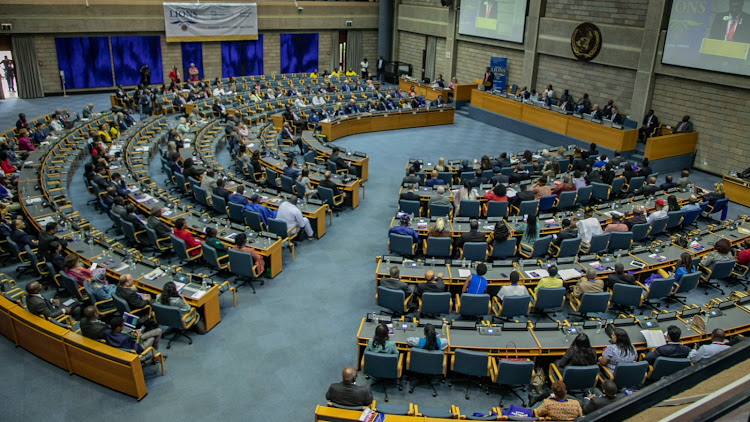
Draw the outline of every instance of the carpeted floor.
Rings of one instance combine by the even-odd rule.
[[[339,381],[341,368],[356,364],[355,336],[361,319],[368,311],[375,311],[374,257],[385,253],[389,220],[396,210],[398,188],[407,158],[416,157],[431,161],[441,158],[470,158],[507,151],[541,148],[545,145],[471,120],[459,112],[453,125],[375,133],[347,137],[336,142],[348,148],[370,154],[370,176],[360,208],[340,213],[321,240],[302,242],[295,251],[295,262],[285,250],[283,272],[260,288],[254,296],[248,287],[238,292],[238,305],[235,309],[226,295],[222,300],[222,322],[205,336],[193,336],[193,345],[178,340],[167,353],[167,375],[162,378],[152,366],[145,369],[149,394],[141,402],[67,373],[0,338],[0,359],[4,381],[0,386],[6,420],[35,420],[49,417],[51,411],[64,420],[78,419],[94,411],[103,420],[190,420],[201,419],[269,421],[311,420],[315,405],[325,403],[324,395],[330,383]],[[390,388],[391,403],[412,403],[433,407],[458,405],[463,413],[484,412],[498,404],[498,395],[486,396],[474,387],[470,401],[463,399],[463,384],[452,387],[440,385],[437,399],[425,385],[411,394]],[[97,111],[110,107],[108,94],[23,100],[0,100],[0,129],[11,128],[21,111],[31,119],[61,106],[77,112],[92,101]],[[88,197],[84,189],[71,189],[71,200],[77,210],[97,227],[109,227],[110,221],[85,204]],[[699,185],[709,187],[719,178],[697,172],[693,177]],[[748,213],[748,209],[731,204],[729,217]],[[703,304],[708,298],[700,290],[689,298]],[[164,179],[157,165],[150,170],[157,182]],[[14,275],[14,265],[4,265],[0,271]],[[226,167],[229,158],[224,152],[217,159]],[[382,391],[378,388],[373,395],[381,403]],[[32,278],[25,276],[18,280],[22,284]],[[509,398],[503,402],[521,404]],[[80,171],[72,179],[80,181]],[[367,382],[361,375],[359,383]]]

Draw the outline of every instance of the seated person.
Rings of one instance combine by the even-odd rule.
[[[230,194],[232,193],[224,188],[226,182],[223,178],[219,178],[216,182],[216,187],[214,188],[212,193],[223,198],[227,201]]]
[[[106,278],[106,270],[103,268],[97,268],[92,273],[90,279],[84,281],[84,285],[89,290],[93,292],[96,301],[102,301],[111,299],[116,290],[116,286],[109,284]]]
[[[421,185],[423,184],[422,179],[417,176],[416,173],[416,168],[412,166],[410,166],[408,175],[403,178],[402,181],[402,187],[403,185],[412,184]]]
[[[65,257],[65,274],[74,279],[79,287],[83,287],[85,281],[88,281],[91,276],[91,272],[86,268],[80,266],[80,262],[79,258],[77,254],[71,253]]]
[[[635,348],[632,344],[626,331],[621,328],[615,328],[611,336],[612,344],[607,346],[598,361],[600,365],[605,365],[610,372],[614,372],[618,362],[634,362],[637,357],[637,352]]]
[[[511,284],[503,286],[499,291],[497,295],[498,299],[502,302],[505,297],[514,296],[528,296],[528,292],[526,287],[517,285],[520,279],[520,275],[518,271],[512,271],[509,276]]]
[[[646,354],[645,359],[649,364],[653,366],[657,358],[661,356],[665,357],[682,358],[687,358],[691,351],[690,347],[680,344],[679,343],[681,335],[681,329],[673,324],[667,327],[667,344],[658,347]]]
[[[593,216],[594,211],[593,207],[587,207],[584,212],[584,219],[580,220],[576,223],[580,237],[587,243],[591,242],[591,238],[595,235],[598,235],[603,233],[599,220]]]
[[[680,122],[676,125],[675,126],[674,133],[688,133],[693,131],[693,124],[690,120],[690,116],[689,115],[685,115]]]
[[[183,316],[191,311],[191,306],[184,301],[184,299],[178,290],[175,283],[171,281],[165,283],[162,289],[162,292],[156,296],[155,301],[163,305],[178,307],[182,313]],[[199,320],[191,327],[195,332],[202,335],[206,333],[205,322],[200,319],[200,314],[196,312],[196,318]]]
[[[579,401],[574,399],[566,398],[567,392],[564,381],[557,381],[552,384],[553,396],[543,400],[542,404],[535,409],[538,416],[547,416],[555,420],[574,420],[583,414]]]
[[[395,233],[395,234],[411,236],[414,243],[419,243],[419,234],[413,229],[409,225],[410,218],[408,214],[403,214],[400,218],[400,224],[391,228],[388,233],[388,235]]]
[[[431,226],[427,234],[427,237],[451,237],[451,232],[445,229],[445,225],[446,225],[444,217],[439,217],[435,222],[434,226]]]
[[[415,185],[411,183],[410,183],[406,185],[405,190],[402,190],[402,192],[399,197],[399,199],[414,201],[420,201],[420,195],[416,193],[415,192]]]
[[[135,281],[130,274],[122,274],[120,277],[115,293],[119,297],[125,300],[128,304],[132,314],[134,310],[140,309],[152,303],[151,295],[147,293],[138,293],[137,289],[135,286]],[[145,315],[149,310],[143,310],[134,314]],[[142,323],[146,321],[138,321]]]
[[[243,212],[247,210],[258,213],[263,224],[266,225],[268,221],[268,218],[276,218],[277,214],[277,210],[273,210],[267,207],[261,203],[262,197],[256,194],[252,194],[249,200],[249,203],[244,207]]]
[[[206,235],[205,243],[209,246],[213,247],[216,250],[218,258],[222,258],[228,254],[227,251],[228,247],[224,243],[219,240],[217,236],[217,232],[216,228],[212,227],[206,227],[205,231]]]
[[[556,266],[552,265],[547,269],[549,275],[540,279],[539,282],[534,290],[535,294],[538,293],[541,288],[558,288],[563,286],[563,281],[558,275],[558,270]]]
[[[618,393],[617,385],[612,380],[608,379],[602,382],[602,391],[595,389],[592,390],[592,394],[590,394],[584,398],[582,410],[584,416],[613,403],[621,397]]]
[[[615,232],[625,232],[629,231],[628,226],[624,223],[622,223],[622,216],[618,214],[612,214],[612,223],[608,224],[604,229],[604,233]]]
[[[482,232],[478,232],[479,224],[476,219],[472,219],[469,224],[470,232],[463,233],[459,239],[457,240],[456,245],[459,248],[463,248],[464,243],[469,242],[486,242],[486,235]]]
[[[162,333],[162,329],[157,328],[146,331],[142,328],[134,331],[129,335],[123,334],[124,322],[123,318],[119,316],[114,316],[110,322],[110,330],[106,331],[105,339],[108,345],[121,349],[131,350],[138,354],[143,353],[145,349],[152,347],[157,350]],[[153,363],[157,362],[155,355],[152,359]]]
[[[263,258],[257,253],[255,249],[246,245],[247,241],[247,236],[243,233],[239,233],[235,238],[235,244],[233,249],[251,254],[253,260],[253,264],[256,268],[256,273],[262,274],[265,270],[265,262]]]
[[[492,190],[488,190],[483,197],[489,201],[508,201],[507,190],[506,186],[502,184],[497,184],[499,185],[494,186]]]
[[[584,333],[579,333],[573,341],[572,345],[568,348],[562,358],[554,364],[561,370],[568,366],[583,366],[596,365],[597,361],[597,353],[591,346],[588,336]]]
[[[357,373],[356,369],[352,367],[346,367],[342,372],[342,382],[331,384],[326,394],[326,399],[337,404],[345,406],[369,406],[373,400],[371,391],[369,386],[360,386],[356,385]]]
[[[424,184],[428,187],[432,187],[436,185],[442,185],[445,183],[443,179],[438,178],[438,172],[434,169],[430,174],[430,178],[426,180]]]
[[[608,276],[606,284],[608,289],[612,289],[615,284],[620,283],[630,285],[636,285],[636,282],[634,276],[625,273],[623,264],[618,262],[614,265],[615,272]]]
[[[81,333],[86,337],[95,340],[106,340],[106,332],[111,328],[105,323],[98,320],[99,314],[95,306],[90,305],[83,309],[83,313],[84,317],[81,319],[80,324]]]
[[[426,292],[445,292],[445,285],[443,279],[443,273],[438,273],[436,276],[434,270],[427,270],[425,273],[425,282],[418,283],[414,291],[414,295],[421,299],[422,294]]]
[[[653,225],[655,221],[661,219],[668,218],[667,210],[664,209],[664,202],[661,198],[655,201],[655,211],[650,214],[647,218],[647,222]]]
[[[730,346],[725,343],[725,334],[723,330],[717,328],[712,331],[711,336],[711,343],[699,346],[699,344],[695,342],[694,350],[691,350],[688,356],[691,362],[696,363],[702,360],[710,358],[717,354],[730,348]]]
[[[486,264],[482,263],[478,263],[476,267],[476,274],[473,274],[467,277],[465,281],[462,289],[462,293],[477,294],[484,294],[487,289],[487,281],[484,277],[487,271]]]
[[[227,199],[231,203],[235,203],[240,205],[245,206],[249,203],[247,198],[243,195],[245,190],[243,185],[238,185],[234,193],[230,194]]]
[[[10,225],[11,230],[10,239],[14,241],[18,246],[20,251],[24,251],[26,245],[33,249],[37,247],[38,242],[35,238],[24,231],[26,227],[23,219],[19,218],[12,221]]]
[[[382,322],[378,324],[375,330],[374,336],[369,340],[365,350],[365,352],[369,352],[389,354],[393,354],[397,355],[399,353],[394,342],[389,339],[389,329],[385,323]]]
[[[283,169],[283,174],[295,180],[299,177],[299,173],[294,167],[294,159],[290,157],[286,159],[285,163],[286,165]]]
[[[586,276],[581,278],[577,284],[572,287],[572,295],[577,298],[580,299],[584,293],[601,293],[604,289],[604,281],[596,278],[598,272],[593,268],[588,268],[586,272]]]
[[[413,292],[414,288],[414,284],[406,283],[400,280],[400,271],[398,266],[392,266],[390,269],[390,277],[385,277],[380,280],[379,285],[386,288],[396,290],[400,290],[404,292],[405,296],[409,296]]]
[[[152,229],[156,232],[157,238],[169,238],[170,234],[172,234],[172,229],[165,223],[160,220],[162,213],[161,207],[155,206],[151,208],[151,214],[148,219],[147,222],[148,227]]]
[[[59,273],[65,269],[65,258],[62,254],[63,248],[61,244],[56,241],[52,241],[49,246],[49,251],[47,261],[52,263],[55,271]]]
[[[665,183],[661,184],[659,188],[661,189],[659,190],[666,190],[674,188],[678,186],[678,184],[674,182],[673,183],[673,178],[670,174],[665,177]]]
[[[430,197],[428,204],[428,206],[433,204],[438,205],[444,205],[449,206],[450,209],[454,206],[450,200],[450,197],[445,195],[446,189],[444,186],[440,185],[436,190],[435,194]]]
[[[446,338],[442,337],[438,339],[434,325],[428,323],[424,327],[424,337],[420,338],[418,337],[407,337],[407,344],[411,347],[415,347],[426,350],[445,350],[448,346],[448,341]]]
[[[636,205],[633,210],[633,217],[625,221],[625,223],[631,231],[632,227],[637,224],[641,224],[646,222],[646,217],[644,216],[645,208],[641,205]]]
[[[81,311],[80,305],[76,302],[69,307],[61,306],[61,302],[57,299],[47,299],[40,294],[43,289],[42,283],[36,281],[31,281],[26,286],[26,291],[28,295],[26,299],[27,308],[32,314],[46,318],[56,318],[62,315],[70,315],[76,320],[79,318]]]
[[[556,239],[554,240],[554,244],[559,247],[565,239],[574,239],[578,237],[575,218],[564,218],[561,223],[561,225],[563,228],[557,235]]]
[[[690,171],[684,168],[681,172],[680,178],[678,178],[676,182],[677,186],[681,189],[685,189],[688,185],[692,183],[690,179],[689,180],[690,172]]]
[[[657,192],[661,190],[659,186],[655,185],[657,181],[655,177],[652,176],[648,178],[647,182],[642,188],[642,192],[644,196],[651,196],[656,195]]]
[[[187,231],[187,221],[183,218],[178,218],[175,222],[175,227],[173,232],[174,236],[184,241],[186,248],[189,249],[195,248],[195,247],[200,245],[201,241],[196,239],[191,233]],[[192,257],[201,253],[201,249],[196,249],[189,252]]]

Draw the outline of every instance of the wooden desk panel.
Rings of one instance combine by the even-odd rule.
[[[65,328],[56,325],[30,313],[21,307],[16,307],[9,310],[16,338],[16,344],[39,357],[53,364],[70,372],[70,367],[66,351],[61,338],[70,331]]]
[[[582,139],[595,143],[600,146],[606,147],[614,150],[625,151],[636,149],[637,137],[637,130],[621,130],[590,122],[582,119],[575,118],[568,116],[568,126],[567,135],[575,138]]]
[[[556,132],[563,134],[567,134],[569,116],[541,108],[523,104],[522,113],[522,121]],[[503,99],[507,101],[513,101],[511,100]]]
[[[427,110],[405,111],[401,112],[395,111],[386,113],[366,114],[348,117],[331,122],[321,122],[321,132],[331,141],[349,135],[379,131],[448,124],[452,124],[454,119],[454,108],[434,108]]]
[[[696,148],[698,136],[698,132],[692,132],[688,133],[680,133],[648,138],[644,155],[644,157],[653,160],[694,153]]]
[[[624,130],[616,129],[563,114],[548,110],[477,90],[472,90],[471,102],[473,106],[534,125],[588,142],[593,142],[601,146],[615,150],[626,151],[635,149],[637,138],[637,129]]]
[[[750,207],[750,182],[726,175],[723,175],[723,183],[726,195],[730,201],[746,206]]]
[[[7,338],[15,343],[16,343],[16,339],[14,334],[10,310],[19,307],[14,303],[4,297],[0,296],[0,333]]]
[[[89,339],[69,331],[64,337],[65,349],[70,361],[71,372],[97,383],[131,396],[139,400],[145,396],[147,392],[139,355],[114,348],[96,341]]]
[[[482,92],[475,89],[471,91],[471,105],[518,120],[522,120],[522,113],[523,103],[510,100]]]
[[[477,84],[456,84],[454,87],[454,101],[462,101],[471,100],[471,95],[472,91],[476,88]]]
[[[443,101],[447,103],[449,91],[445,89],[438,88],[434,88],[430,85],[421,83],[414,81],[409,81],[399,77],[399,90],[409,92],[411,87],[414,86],[416,94],[419,95],[424,96],[425,100],[432,101],[439,97],[442,97]]]

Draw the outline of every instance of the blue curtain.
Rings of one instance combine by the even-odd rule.
[[[73,38],[55,38],[55,43],[59,69],[64,72],[65,84],[67,89],[107,87],[113,85],[108,37],[75,37]]]
[[[199,79],[203,79],[203,67],[202,44],[201,42],[181,42],[182,62],[182,70],[183,80],[189,80],[190,76],[188,72],[191,63],[194,63],[198,69],[198,75]]]
[[[222,77],[226,78],[234,76],[263,75],[263,41],[262,34],[258,34],[258,40],[240,41],[227,41],[221,42],[222,70]]]
[[[110,38],[111,42],[116,84],[131,85],[136,85],[140,83],[140,69],[143,65],[148,64],[150,69],[150,84],[159,84],[163,83],[163,72],[162,68],[160,36],[114,36]]]
[[[281,34],[280,36],[280,71],[282,74],[291,73],[307,73],[312,72],[318,68],[318,33],[300,34]]]

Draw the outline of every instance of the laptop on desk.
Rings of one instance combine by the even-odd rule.
[[[127,312],[124,312],[123,315],[124,326],[122,332],[123,334],[130,335],[136,330],[136,326],[138,322],[138,316],[131,314]]]

